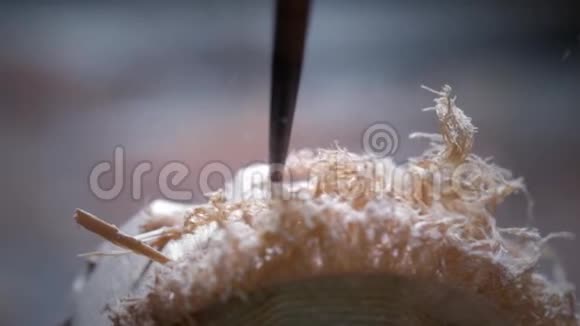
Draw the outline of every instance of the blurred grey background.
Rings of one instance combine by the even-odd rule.
[[[0,325],[55,325],[67,315],[71,281],[83,262],[75,255],[92,250],[100,239],[77,227],[71,218],[75,207],[81,207],[115,223],[122,223],[152,199],[160,197],[153,172],[144,178],[144,200],[132,200],[127,185],[117,200],[101,201],[89,191],[88,178],[91,168],[100,161],[111,160],[116,144],[126,149],[127,169],[141,161],[152,161],[156,173],[167,161],[184,161],[192,171],[182,188],[196,190],[195,202],[201,201],[196,174],[205,163],[219,159],[235,168],[266,158],[269,75],[272,25],[272,1],[208,1],[170,2],[62,2],[42,5],[29,2],[0,3],[0,256]],[[536,202],[536,226],[544,233],[564,230],[580,233],[580,133],[580,7],[578,1],[434,1],[426,2],[317,0],[314,6],[292,142],[292,148],[332,146],[334,140],[354,151],[360,151],[363,130],[376,121],[387,121],[397,128],[402,139],[396,160],[420,153],[426,144],[406,139],[412,131],[437,131],[435,116],[420,109],[432,105],[432,94],[420,89],[421,83],[437,89],[446,82],[453,86],[460,105],[480,129],[476,139],[476,153],[495,157],[496,162],[525,177]],[[554,241],[555,246],[572,282],[580,283],[578,241]],[[524,198],[515,196],[498,211],[500,225],[522,225],[526,222]]]

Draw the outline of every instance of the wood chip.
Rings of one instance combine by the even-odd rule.
[[[74,216],[77,223],[93,233],[97,234],[110,242],[139,254],[143,255],[159,263],[164,264],[172,260],[162,253],[134,237],[124,233],[115,225],[108,223],[92,214],[80,209],[77,209]]]

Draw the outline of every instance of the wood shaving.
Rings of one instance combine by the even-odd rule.
[[[560,273],[556,283],[535,270],[548,239],[570,236],[566,234],[542,236],[533,228],[499,228],[493,215],[496,206],[512,193],[527,192],[522,178],[514,178],[511,172],[471,152],[476,131],[470,119],[456,105],[449,86],[444,86],[441,92],[426,88],[437,95],[434,110],[439,120],[441,134],[415,133],[413,138],[428,138],[431,146],[422,154],[399,166],[390,159],[355,154],[340,148],[296,151],[288,159],[286,172],[302,176],[292,183],[284,185],[283,199],[270,197],[269,187],[241,187],[241,192],[217,192],[204,204],[194,207],[186,215],[177,235],[169,240],[163,252],[172,259],[152,275],[149,293],[118,305],[111,316],[114,325],[196,324],[196,315],[208,306],[271,284],[330,275],[361,274],[369,273],[402,276],[457,286],[491,302],[516,325],[579,325],[573,288]],[[267,165],[252,168],[268,176]]]
[[[126,234],[121,231],[114,225],[110,224],[95,216],[87,212],[77,208],[74,217],[77,223],[92,232],[102,237],[106,240],[110,242],[139,254],[146,256],[155,261],[163,264],[169,262],[171,259],[143,242],[137,238]]]

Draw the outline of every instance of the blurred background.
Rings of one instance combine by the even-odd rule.
[[[0,325],[55,325],[68,315],[70,284],[83,261],[75,255],[92,250],[101,240],[75,225],[71,213],[79,206],[115,223],[122,223],[150,201],[162,196],[156,185],[156,173],[168,161],[182,161],[190,168],[190,174],[181,188],[195,190],[194,202],[202,201],[196,175],[206,162],[221,161],[235,168],[266,158],[273,1],[209,1],[171,2],[63,2],[41,5],[26,1],[0,3],[0,206]],[[357,1],[319,0],[314,4],[291,148],[332,146],[335,140],[352,151],[360,151],[363,129],[378,121],[387,121],[397,129],[401,138],[396,160],[400,161],[425,149],[425,143],[407,140],[409,132],[438,130],[433,113],[421,113],[421,108],[431,106],[433,95],[419,88],[422,83],[437,89],[446,83],[453,85],[459,104],[479,128],[474,151],[483,156],[494,156],[496,162],[526,179],[536,204],[534,225],[545,234],[554,231],[580,232],[580,104],[580,1],[433,1],[420,4],[403,1]],[[126,185],[118,198],[108,201],[100,200],[88,189],[89,170],[100,161],[111,161],[116,144],[125,147],[127,172],[142,160],[152,162],[154,171],[144,177],[143,200],[131,199],[129,173],[125,174]],[[554,241],[554,245],[571,281],[580,284],[578,241]],[[509,200],[498,212],[500,226],[526,224],[525,201],[522,196]],[[103,188],[112,182],[111,175],[103,176]]]

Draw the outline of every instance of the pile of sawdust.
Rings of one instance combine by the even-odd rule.
[[[247,180],[248,170],[243,170],[228,191],[213,194],[208,203],[194,207],[178,226],[180,231],[158,242],[171,261],[157,269],[149,293],[141,298],[134,298],[115,308],[112,318],[116,325],[195,324],[196,314],[212,304],[274,284],[317,277],[351,274],[374,274],[395,275],[453,285],[487,299],[516,325],[576,325],[574,288],[563,280],[556,283],[539,274],[535,269],[547,239],[531,228],[499,228],[493,215],[496,206],[510,194],[525,190],[523,180],[515,178],[507,171],[471,153],[475,128],[456,104],[447,85],[438,95],[434,109],[440,122],[441,134],[415,134],[411,137],[427,137],[432,143],[426,152],[402,165],[397,165],[390,159],[354,154],[341,149],[296,152],[288,158],[287,169],[294,182],[285,184],[281,197],[271,198],[268,181],[236,187],[235,183]],[[266,165],[250,169],[252,174],[268,175]],[[157,225],[154,218],[148,228]]]

